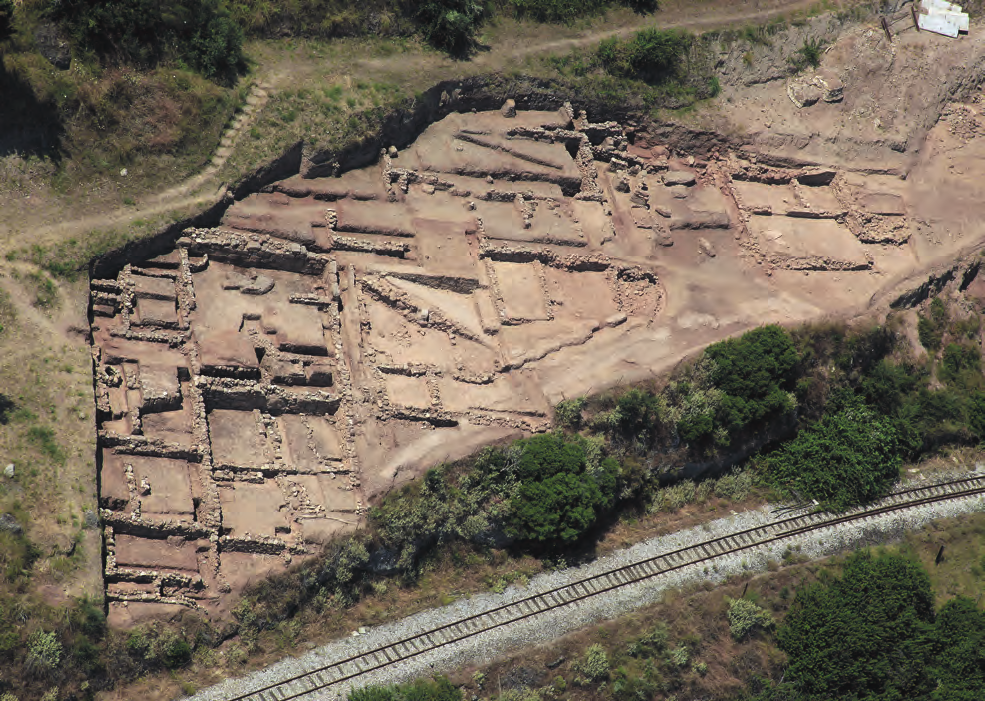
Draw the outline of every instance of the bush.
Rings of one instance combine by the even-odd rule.
[[[751,424],[777,416],[793,409],[793,400],[788,391],[792,389],[799,358],[791,336],[780,326],[768,325],[751,331],[738,338],[734,338],[709,346],[705,353],[715,364],[714,383],[725,394],[720,409],[721,419],[729,430],[734,433]]]
[[[963,388],[973,388],[981,385],[982,376],[981,365],[981,352],[978,346],[949,343],[945,349],[941,360],[940,379],[949,384],[955,384]]]
[[[634,78],[650,83],[664,82],[677,74],[694,40],[693,35],[679,29],[662,30],[655,28],[647,28],[637,33],[632,39],[624,40],[614,37],[601,41],[596,52],[599,61],[605,70],[613,76],[624,78]]]
[[[924,636],[934,619],[934,602],[929,577],[919,564],[895,554],[876,556],[861,552],[848,558],[841,578],[799,588],[790,611],[778,631],[779,646],[789,657],[787,676],[798,691],[798,698],[856,698],[860,699],[921,698],[933,688],[927,675],[927,649]],[[933,698],[957,698],[936,694]]]
[[[598,644],[593,644],[586,651],[583,659],[576,663],[575,668],[576,672],[584,676],[588,681],[595,682],[599,682],[605,680],[609,675],[610,667],[608,657],[604,648]]]
[[[348,695],[348,701],[461,701],[462,697],[460,690],[456,687],[444,676],[437,676],[433,679],[419,679],[409,683],[389,686],[372,686],[351,690]]]
[[[729,601],[728,617],[732,636],[737,640],[741,640],[754,630],[759,629],[767,629],[773,626],[774,622],[771,614],[747,599],[742,598]]]
[[[174,669],[185,666],[191,659],[192,649],[190,644],[177,634],[173,633],[169,633],[161,636],[158,641],[159,656],[162,663],[167,669]]]
[[[646,658],[651,658],[664,652],[666,648],[669,637],[667,627],[661,623],[629,645],[628,650],[628,654],[633,657]]]
[[[792,66],[798,71],[802,70],[808,66],[816,69],[820,65],[822,53],[825,44],[820,38],[807,38],[804,43],[794,54],[790,59]]]
[[[612,507],[615,495],[618,464],[611,458],[603,459],[598,470],[588,471],[585,452],[581,442],[568,442],[559,434],[545,434],[516,443],[520,456],[517,462],[516,475],[520,482],[516,494],[511,503],[512,519],[511,531],[515,537],[552,546],[572,543],[582,536],[596,521],[598,517]]]
[[[824,509],[843,510],[878,498],[897,478],[901,461],[901,448],[894,422],[888,418],[880,416],[854,398],[850,404],[836,414],[827,416],[776,451],[762,459],[768,478],[779,491],[817,500]]]
[[[611,4],[611,0],[508,0],[515,15],[519,17],[532,19],[539,22],[569,22],[584,15],[597,13]]]
[[[568,400],[564,400],[555,406],[555,423],[560,427],[577,430],[581,427],[582,421],[582,415],[586,402],[584,397]]]
[[[467,54],[475,45],[475,32],[483,19],[485,14],[484,4],[475,0],[428,0],[421,3],[416,11],[416,19],[420,23],[425,39],[434,46],[455,55]]]
[[[162,4],[154,0],[53,0],[52,13],[67,29],[77,50],[95,55],[106,60],[150,67],[166,62],[189,66],[210,79],[229,82],[246,66],[242,49],[243,31],[230,16],[225,3],[220,0],[178,0]]]
[[[27,665],[29,670],[33,672],[49,672],[56,669],[60,665],[63,648],[55,632],[45,632],[39,629],[28,639],[28,650]]]

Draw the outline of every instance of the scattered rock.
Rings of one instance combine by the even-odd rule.
[[[662,231],[657,231],[655,235],[655,240],[658,245],[664,247],[670,247],[674,245],[673,239],[669,233]]]
[[[843,99],[844,85],[842,81],[836,74],[829,70],[822,70],[819,74],[814,77],[813,83],[822,93],[822,100],[829,103],[839,102]]]
[[[693,186],[696,182],[696,178],[693,173],[686,171],[669,171],[663,175],[663,181],[665,185],[669,187],[678,186]]]
[[[242,294],[258,296],[269,293],[274,287],[275,283],[273,279],[263,275],[259,275],[249,285],[242,287],[240,291]]]
[[[9,478],[13,478],[15,474],[15,465],[12,463],[10,463],[5,466],[4,473],[5,477]]]
[[[677,199],[684,199],[688,197],[689,191],[687,187],[682,185],[675,185],[669,188],[669,189],[672,196]]]
[[[547,668],[551,669],[555,669],[565,662],[567,657],[561,656],[554,661],[546,664]]]
[[[391,159],[394,159],[398,157],[399,153],[398,149],[392,145],[388,149],[388,154]]]
[[[817,103],[822,98],[822,90],[815,85],[801,80],[792,80],[788,83],[787,90],[787,94],[791,101],[799,108],[808,107]]]
[[[501,112],[504,117],[509,118],[515,118],[516,114],[516,105],[514,99],[508,99],[501,108]]]

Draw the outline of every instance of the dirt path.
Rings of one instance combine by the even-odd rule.
[[[145,220],[176,210],[181,211],[196,205],[204,208],[222,197],[225,184],[212,182],[216,175],[228,159],[241,135],[250,128],[269,98],[269,86],[262,82],[257,82],[252,87],[243,107],[223,134],[218,148],[214,153],[209,163],[201,172],[164,192],[144,198],[139,206],[123,207],[96,215],[65,221],[53,226],[40,228],[35,231],[35,241],[40,243],[88,232],[96,229],[121,227],[141,219]]]
[[[591,31],[575,37],[543,43],[533,44],[518,41],[515,46],[506,48],[501,45],[493,48],[490,52],[479,55],[473,62],[477,65],[495,64],[506,65],[506,58],[519,58],[540,53],[562,52],[583,46],[590,45],[614,36],[624,37],[647,26],[658,26],[662,29],[673,29],[678,28],[701,32],[729,25],[761,24],[778,15],[805,10],[817,4],[814,0],[791,0],[787,2],[781,2],[769,9],[758,9],[715,13],[702,13],[700,17],[690,17],[674,20],[666,21],[663,12],[658,13],[655,18],[644,17],[638,22],[612,29]]]
[[[489,50],[478,54],[466,64],[442,57],[437,59],[432,54],[415,57],[399,54],[383,58],[358,60],[355,65],[358,71],[387,73],[392,76],[406,75],[427,66],[428,70],[476,73],[501,69],[516,64],[517,60],[541,53],[560,52],[592,44],[610,36],[623,36],[655,23],[664,28],[684,28],[700,31],[726,25],[760,23],[777,16],[806,9],[817,3],[812,0],[777,0],[768,2],[746,0],[740,3],[689,3],[669,4],[655,15],[634,16],[615,28],[603,30],[593,27],[569,38],[544,41],[545,37],[532,37],[526,32],[501,32]],[[287,87],[294,71],[280,71],[277,66],[261,66],[260,74],[264,77],[254,85],[243,109],[226,131],[208,166],[204,170],[180,184],[156,195],[145,198],[139,207],[125,207],[36,229],[33,237],[36,242],[43,243],[83,235],[95,229],[125,227],[134,222],[196,207],[205,208],[222,197],[225,184],[215,181],[215,176],[231,155],[239,138],[254,122],[273,91]],[[550,37],[567,30],[544,26],[535,29],[552,29]]]

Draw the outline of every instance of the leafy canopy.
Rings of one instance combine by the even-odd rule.
[[[788,392],[792,387],[799,358],[792,339],[784,329],[773,324],[755,329],[738,338],[732,338],[710,346],[705,353],[715,362],[716,368],[713,378],[716,386],[724,392],[720,413],[729,430],[734,432],[748,425],[793,409],[793,401]]]
[[[51,13],[67,29],[77,50],[95,55],[105,60],[119,61],[147,67],[169,62],[188,67],[213,80],[231,82],[245,66],[242,29],[231,17],[224,0],[175,0],[163,3],[156,0],[52,0]]]
[[[960,596],[947,602],[936,616],[930,580],[920,564],[898,554],[858,553],[847,560],[842,577],[799,588],[793,606],[777,633],[779,645],[789,658],[786,680],[771,698],[788,698],[806,701],[842,699],[857,701],[887,701],[910,699],[925,701],[971,701],[982,698],[985,680],[985,614],[978,611],[974,601]]]
[[[610,457],[602,460],[597,470],[588,470],[585,450],[581,440],[567,441],[562,434],[545,434],[517,442],[520,451],[516,472],[520,484],[511,504],[513,514],[512,533],[518,538],[548,545],[557,545],[574,542],[593,526],[600,515],[612,508],[615,497],[618,463]]]
[[[763,458],[769,479],[781,492],[798,494],[816,500],[826,509],[842,510],[878,497],[897,478],[901,461],[899,440],[893,420],[876,413],[854,397],[848,397],[846,406],[836,413],[825,416],[813,426],[803,431],[777,451]]]

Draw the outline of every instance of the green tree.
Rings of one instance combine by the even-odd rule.
[[[901,462],[898,435],[893,421],[877,414],[854,398],[847,406],[837,413],[824,417],[812,427],[799,433],[797,437],[763,459],[768,478],[781,491],[815,499],[826,509],[843,510],[878,497],[897,479]]]
[[[167,61],[185,65],[214,80],[229,82],[245,67],[245,61],[242,49],[243,31],[232,18],[223,0],[175,0],[166,4],[153,0],[53,0],[51,13],[68,31],[77,50],[97,56],[104,60],[130,63],[141,66],[154,66]]]
[[[734,433],[750,424],[790,411],[794,406],[789,392],[792,388],[799,359],[792,338],[783,328],[770,324],[751,331],[738,338],[729,339],[711,346],[704,352],[715,362],[714,382],[725,394],[720,407],[721,420]]]
[[[585,451],[581,441],[566,441],[561,434],[544,434],[516,443],[520,452],[516,468],[519,487],[511,502],[512,518],[511,532],[518,538],[548,545],[556,545],[573,542],[583,535],[596,521],[601,514],[611,508],[616,490],[618,463],[611,458],[603,459],[597,470],[588,471]]]
[[[790,658],[786,675],[799,699],[918,699],[929,690],[925,656],[925,636],[934,619],[933,600],[929,577],[919,564],[897,554],[873,556],[867,552],[849,557],[840,579],[808,585],[799,589],[789,613],[778,631],[779,646]]]
[[[485,16],[485,6],[476,0],[427,0],[418,4],[415,15],[422,28],[425,39],[434,46],[455,55],[467,54],[475,47],[475,33]]]

